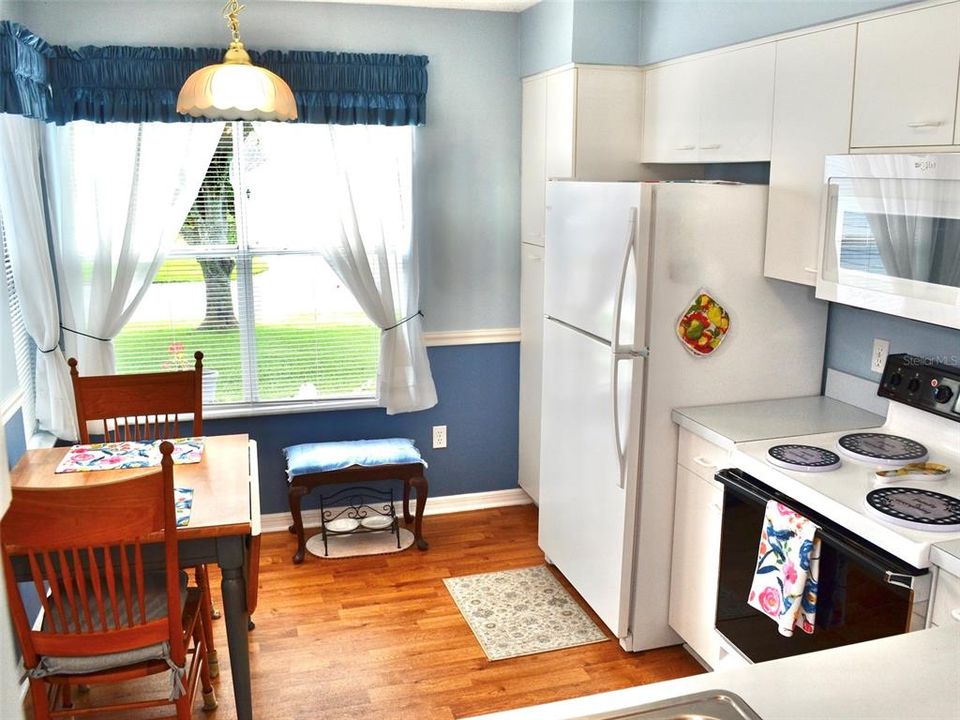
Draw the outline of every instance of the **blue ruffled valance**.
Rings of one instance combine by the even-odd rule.
[[[48,60],[54,53],[50,45],[19,24],[9,21],[0,21],[0,112],[22,115],[33,118],[46,119],[50,116],[50,90],[48,82]]]
[[[195,119],[176,113],[176,99],[183,81],[199,67],[222,62],[223,50],[208,48],[132,47],[101,47],[87,46],[75,50],[56,46],[49,70],[51,84],[54,89],[50,119],[60,124],[76,120],[100,122],[191,121]],[[427,58],[423,56],[297,51],[249,51],[252,61],[277,73],[289,84],[296,98],[300,122],[338,124],[419,125],[426,119]]]

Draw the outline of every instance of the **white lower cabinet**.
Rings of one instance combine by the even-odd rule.
[[[535,502],[539,502],[539,484],[541,413],[543,313],[543,293],[544,273],[543,268],[544,248],[538,245],[523,242],[521,246],[521,319],[519,423],[519,485]]]
[[[720,643],[714,627],[719,563],[719,548],[723,495],[722,485],[712,479],[706,479],[678,463],[674,525],[669,616],[669,624],[698,656],[712,668],[716,668],[720,660]]]
[[[945,626],[955,623],[960,624],[960,578],[951,574],[942,568],[938,568],[935,584],[931,600],[930,615],[930,624],[934,626]]]

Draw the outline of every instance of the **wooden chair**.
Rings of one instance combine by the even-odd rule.
[[[204,353],[196,351],[194,369],[184,371],[80,377],[75,357],[68,360],[74,392],[80,441],[85,444],[90,442],[89,423],[102,422],[104,442],[145,441],[183,437],[180,428],[180,415],[193,413],[192,436],[203,435],[202,361]]]
[[[0,524],[0,540],[9,606],[28,676],[36,720],[103,712],[131,711],[173,704],[177,720],[189,719],[197,685],[202,685],[205,710],[217,707],[208,671],[206,642],[199,619],[203,605],[200,588],[187,588],[184,575],[179,571],[174,500],[172,444],[163,442],[161,469],[137,478],[109,484],[43,490],[14,488],[9,510]],[[71,686],[118,682],[163,672],[171,673],[171,696],[81,709],[72,707]],[[13,561],[20,557],[28,567],[43,608],[44,622],[37,630],[31,628],[15,578]],[[162,542],[165,565],[163,572],[152,574],[144,570],[143,545]]]
[[[192,436],[203,435],[203,399],[202,394],[203,352],[196,351],[194,370],[167,372],[80,377],[76,358],[68,359],[74,393],[80,442],[90,443],[90,425],[101,423],[103,442],[167,440],[185,436],[181,431],[181,415],[192,414]],[[220,615],[213,607],[208,572],[204,564],[195,567],[196,583],[206,591],[203,596],[206,605],[203,625],[210,657],[211,677],[219,676],[219,666],[210,619]]]

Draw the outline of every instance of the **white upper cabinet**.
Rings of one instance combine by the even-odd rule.
[[[915,11],[901,13],[859,24],[859,31],[851,140],[851,147],[892,147],[950,145],[955,141],[954,125],[957,108],[958,69],[960,65],[960,2]]]
[[[652,69],[647,73],[644,106],[643,145],[642,161],[652,163],[694,163],[764,161],[770,159],[770,142],[773,110],[775,51],[773,42]]]
[[[522,88],[522,136],[521,159],[521,241],[543,245],[545,190],[544,176],[546,144],[546,82],[542,77],[524,81]]]
[[[699,159],[700,114],[700,65],[696,60],[652,69],[646,73],[644,103],[642,161],[653,163],[694,163]]]
[[[576,171],[576,145],[577,117],[576,113],[577,99],[578,74],[576,68],[546,76],[546,155],[545,166],[546,178],[573,178]]]
[[[643,73],[640,69],[625,67],[577,66],[524,79],[522,85],[521,194],[521,242],[544,245],[545,184],[548,179],[608,180],[627,180],[644,178],[645,172],[639,161],[643,94]]]
[[[775,43],[766,44],[706,57],[698,61],[701,66],[700,82],[701,92],[699,147],[700,163],[715,162],[762,161],[770,160],[774,93]]]
[[[776,42],[776,68],[766,247],[764,262],[764,276],[815,286],[819,252],[820,216],[825,155],[846,153],[848,149],[856,47],[856,25],[848,25]]]

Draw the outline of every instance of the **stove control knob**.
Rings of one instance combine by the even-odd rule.
[[[920,387],[920,380],[917,378],[912,378],[908,383],[908,390],[912,393],[917,391]]]
[[[937,403],[947,403],[953,396],[953,391],[948,385],[939,385],[934,392],[934,397]]]
[[[899,386],[902,382],[902,375],[898,372],[891,375],[888,381],[889,387],[895,388]]]

